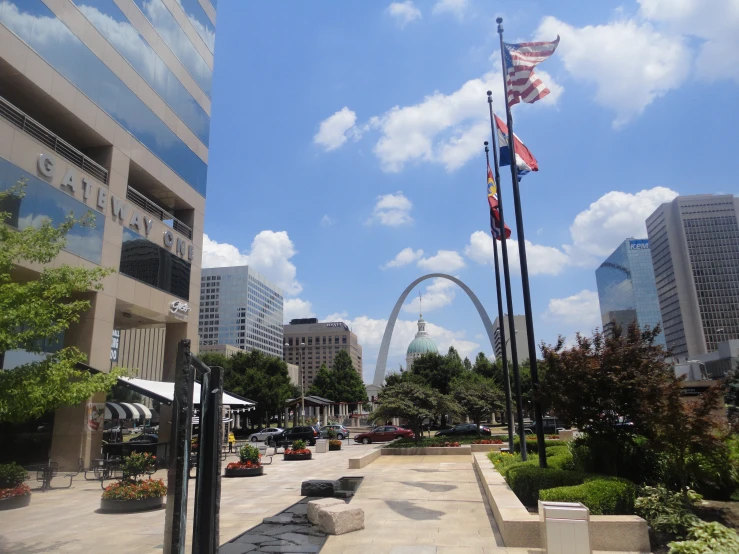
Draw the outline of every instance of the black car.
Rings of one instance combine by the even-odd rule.
[[[549,416],[545,416],[543,419],[543,430],[545,434],[558,434],[558,429],[563,427],[562,423],[555,417]],[[535,421],[528,423],[524,422],[524,432],[527,434],[536,434],[536,425]],[[518,426],[516,426],[516,430],[518,431]]]
[[[303,440],[308,444],[312,446],[316,444],[316,440],[320,437],[320,432],[315,427],[309,426],[296,426],[285,430],[284,432],[276,434],[274,437],[269,437],[278,445],[291,443],[297,440]]]
[[[462,423],[450,428],[439,431],[434,436],[469,435],[477,434],[477,426],[473,423]],[[481,425],[480,428],[480,433],[486,435],[490,435],[491,433],[490,429]]]

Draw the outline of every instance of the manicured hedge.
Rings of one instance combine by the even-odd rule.
[[[636,486],[631,482],[625,479],[592,477],[586,479],[584,483],[572,486],[562,486],[539,491],[539,499],[547,501],[572,502],[581,502],[590,509],[591,515],[626,515],[634,513],[634,503],[636,496]]]
[[[555,469],[559,469],[571,471],[575,470],[572,453],[571,453],[568,445],[561,445],[559,446],[553,446],[546,449],[547,462],[548,466]]]
[[[536,460],[519,464],[513,464],[506,469],[504,475],[510,487],[524,505],[535,506],[539,498],[540,490],[583,484],[587,476],[582,473],[551,468],[544,469],[532,464],[537,464]]]
[[[538,453],[538,445],[537,440],[534,436],[533,438],[527,438],[526,442],[527,448],[527,452],[534,454]],[[554,446],[559,446],[564,443],[560,440],[545,440],[545,446],[548,450],[548,448]],[[517,435],[514,440],[514,448],[516,452],[521,452],[520,443],[520,439]]]

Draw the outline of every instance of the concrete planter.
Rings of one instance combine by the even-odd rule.
[[[0,500],[0,511],[13,509],[25,507],[29,505],[31,500],[31,494],[26,494],[28,495],[16,496]]]
[[[392,455],[417,455],[421,456],[426,455],[469,455],[471,452],[471,447],[468,445],[457,447],[422,447],[400,448],[384,448],[380,451],[383,456]]]
[[[329,451],[336,451],[341,450],[342,446],[341,444],[335,445],[333,445],[329,444]]]
[[[292,454],[284,453],[284,461],[295,461],[312,460],[312,454],[313,453],[309,452],[305,454]]]
[[[123,500],[101,499],[100,511],[108,513],[131,513],[156,509],[163,507],[165,502],[166,497],[158,497],[154,498],[150,498],[127,500]]]
[[[225,477],[248,477],[259,476],[263,475],[264,466],[260,466],[255,468],[231,469],[226,468],[225,473]]]

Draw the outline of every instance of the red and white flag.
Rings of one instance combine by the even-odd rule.
[[[559,35],[555,41],[547,42],[533,42],[514,44],[504,43],[504,55],[508,96],[507,100],[509,108],[520,102],[533,103],[549,94],[551,92],[534,73],[535,66],[545,60],[553,54],[559,43]]]

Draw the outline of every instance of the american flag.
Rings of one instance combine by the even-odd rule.
[[[535,66],[545,60],[553,54],[558,45],[560,39],[559,35],[555,41],[547,42],[533,42],[514,44],[504,43],[506,76],[508,95],[507,99],[509,108],[522,101],[526,103],[533,103],[549,94],[551,92],[534,73]]]

